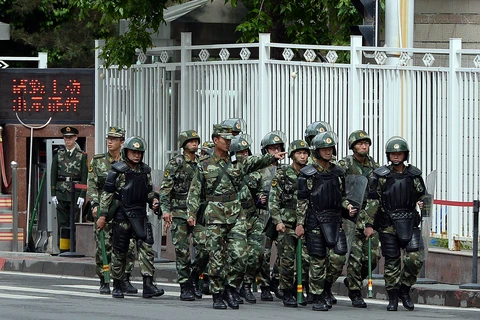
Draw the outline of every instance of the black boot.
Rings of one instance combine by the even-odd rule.
[[[216,309],[227,309],[227,305],[224,302],[222,295],[222,293],[214,293],[212,297],[213,299],[213,308]]]
[[[206,295],[210,295],[210,288],[209,290],[210,280],[209,275],[208,275],[204,273],[203,276],[203,282],[202,289],[202,293]]]
[[[277,278],[272,278],[270,282],[270,289],[275,295],[277,299],[283,300],[283,292],[279,287],[279,279]]]
[[[130,279],[130,273],[125,273],[124,276],[122,283],[122,291],[123,293],[132,294],[136,294],[138,293],[138,289],[137,289],[131,284]]]
[[[145,298],[150,298],[163,295],[164,294],[164,290],[156,287],[153,282],[153,277],[149,276],[143,276],[143,290],[142,297]]]
[[[317,311],[328,311],[329,309],[329,308],[326,303],[324,298],[323,295],[313,294],[313,297],[312,310]]]
[[[297,301],[294,298],[292,293],[292,289],[284,289],[283,292],[283,303],[285,307],[298,307]]]
[[[228,306],[233,309],[239,309],[239,305],[237,301],[235,300],[233,291],[236,291],[236,288],[228,286],[226,286],[225,289],[224,293],[224,297],[223,297]]]
[[[337,300],[334,296],[331,290],[332,286],[332,283],[329,281],[325,280],[324,286],[324,290],[323,294],[326,302],[330,309],[334,304],[338,303],[337,302]]]
[[[243,283],[240,289],[240,296],[244,298],[249,303],[256,303],[256,299],[252,291],[251,290],[252,284],[250,283]]]
[[[387,290],[388,295],[389,299],[389,303],[387,307],[387,311],[397,311],[398,307],[398,294],[397,289],[393,289],[391,290]]]
[[[199,286],[198,284],[199,280],[199,274],[194,272],[192,272],[190,278],[190,283],[192,291],[193,294],[196,299],[201,299],[202,297],[202,291]]]
[[[180,293],[180,300],[183,301],[194,301],[195,299],[195,297],[191,289],[189,282],[183,282],[185,283],[180,283],[181,292]]]
[[[260,287],[261,291],[261,300],[264,301],[273,301],[273,296],[271,295],[270,288],[269,286],[262,286]]]
[[[309,291],[309,286],[308,281],[304,281],[306,282],[302,282],[303,294],[303,299],[301,303],[299,303],[300,305],[305,306],[308,304],[312,304],[313,302],[313,296]]]
[[[367,306],[361,294],[361,291],[359,290],[349,290],[349,291],[348,295],[352,302],[352,306],[358,308],[366,308]]]
[[[244,302],[239,293],[239,289],[235,288],[234,289],[233,291],[232,289],[232,295],[235,301],[239,304],[244,304]]]
[[[410,311],[414,310],[414,304],[409,295],[410,289],[412,287],[407,286],[402,284],[398,293],[398,296],[401,300],[403,305],[406,309]]]
[[[104,281],[104,277],[100,277],[100,284],[99,293],[102,294],[110,294],[111,292],[110,288],[109,283],[108,283]]]
[[[121,289],[121,282],[123,282],[119,279],[114,279],[113,282],[113,286],[112,297],[115,298],[124,298],[124,295]]]

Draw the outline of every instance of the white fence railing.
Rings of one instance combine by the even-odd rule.
[[[127,135],[142,135],[149,144],[146,161],[156,170],[161,170],[171,156],[177,152],[176,137],[181,130],[197,129],[203,140],[210,140],[212,125],[230,117],[241,117],[247,121],[247,131],[254,139],[253,151],[258,153],[260,140],[267,132],[278,129],[284,131],[289,141],[303,137],[304,128],[312,122],[320,120],[329,122],[341,139],[338,149],[339,158],[348,154],[347,138],[351,131],[362,128],[371,135],[373,143],[371,153],[381,164],[385,163],[384,144],[393,135],[401,135],[410,143],[411,153],[410,162],[422,169],[425,175],[437,169],[436,199],[460,201],[472,201],[479,198],[480,165],[480,113],[479,96],[480,50],[463,50],[460,39],[451,39],[449,49],[387,48],[362,48],[360,37],[352,36],[351,46],[343,47],[270,43],[269,34],[261,34],[259,43],[206,45],[201,46],[191,45],[191,33],[183,33],[180,46],[156,48],[138,56],[138,64],[124,70],[102,68],[102,61],[97,60],[96,147],[98,152],[104,149],[103,136],[108,125],[121,125],[127,129]],[[454,246],[453,239],[472,239],[472,208],[435,206],[431,233],[437,237],[448,234],[450,249]]]

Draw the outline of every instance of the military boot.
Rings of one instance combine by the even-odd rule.
[[[359,290],[349,290],[349,291],[348,295],[351,300],[352,304],[353,307],[360,308],[366,308],[367,306],[361,294],[361,291]]]
[[[123,280],[118,279],[114,279],[113,282],[113,286],[112,297],[115,298],[124,298],[124,295],[121,288],[121,281]]]
[[[252,285],[251,283],[243,283],[240,289],[240,296],[244,298],[249,303],[256,303],[256,299],[251,289]]]
[[[188,282],[183,282],[185,283],[180,283],[181,292],[180,293],[180,300],[183,301],[194,301],[195,299],[195,297]]]
[[[100,277],[100,284],[99,293],[102,294],[110,294],[111,292],[110,287],[108,282],[105,282],[104,277]]]
[[[164,290],[156,287],[153,282],[153,277],[149,276],[143,276],[143,290],[142,297],[145,298],[150,298],[163,295],[164,294]]]
[[[387,307],[387,311],[397,311],[398,307],[398,293],[396,289],[391,289],[393,290],[387,290],[388,295],[389,299],[389,303]]]
[[[272,278],[270,282],[270,291],[274,293],[277,299],[283,300],[283,292],[279,287],[279,279],[277,278]]]
[[[261,291],[261,300],[264,301],[273,301],[273,296],[271,295],[270,288],[269,286],[262,286],[260,287]]]
[[[410,311],[414,310],[414,304],[409,295],[410,289],[412,287],[407,286],[402,284],[399,290],[398,295],[398,296],[401,300],[403,305],[406,309]]]
[[[129,273],[125,273],[124,276],[122,283],[122,291],[123,293],[132,294],[136,294],[138,293],[138,289],[137,289],[131,284],[130,279],[131,274]]]
[[[329,309],[323,295],[313,294],[313,297],[312,310],[317,311],[328,311]]]
[[[309,286],[308,281],[304,281],[306,282],[302,282],[303,293],[304,298],[302,303],[299,303],[303,306],[307,305],[308,304],[312,304],[313,302],[313,296],[309,291]]]
[[[198,284],[199,282],[199,274],[192,271],[190,278],[190,283],[192,291],[193,294],[196,299],[201,299],[202,297],[202,291],[199,286]]]
[[[224,295],[223,297],[228,306],[233,309],[239,309],[239,305],[237,301],[235,300],[233,291],[236,291],[236,288],[228,286],[225,287]]]
[[[297,301],[294,298],[292,293],[292,289],[284,289],[283,292],[283,303],[285,307],[298,307]]]
[[[239,289],[235,288],[236,289],[232,290],[232,294],[234,298],[235,301],[239,304],[244,304],[244,302],[239,293]]]
[[[213,299],[213,308],[216,309],[227,309],[227,305],[224,302],[222,295],[222,293],[214,293],[212,297]]]
[[[334,304],[338,303],[337,302],[337,300],[334,296],[331,290],[332,286],[332,283],[329,281],[325,280],[324,285],[324,290],[323,295],[326,302],[330,309]]]
[[[208,275],[204,273],[203,278],[202,293],[206,295],[210,295],[210,288],[209,290],[210,280],[209,275]]]

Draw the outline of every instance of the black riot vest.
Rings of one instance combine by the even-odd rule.
[[[326,173],[316,173],[313,177],[313,186],[310,195],[311,208],[315,214],[319,214],[339,212],[341,208],[342,193],[339,178],[341,171],[337,170]]]
[[[148,198],[149,188],[148,190],[147,172],[144,171],[142,166],[142,172],[136,172],[129,170],[125,172],[125,184],[120,191],[122,206],[125,212],[132,211],[139,211],[146,212],[146,205]]]

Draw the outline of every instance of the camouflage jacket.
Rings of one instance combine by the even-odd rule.
[[[115,181],[115,192],[109,192],[105,191],[101,194],[100,201],[100,206],[98,216],[106,216],[108,221],[114,218],[115,211],[118,207],[114,203],[115,198],[115,194],[120,194],[120,193],[126,182],[125,177],[125,173],[114,171],[114,169],[110,169],[108,175],[118,174]],[[158,198],[158,194],[153,191],[153,186],[150,167],[143,163],[139,163],[134,171],[134,172],[138,173],[145,172],[147,179],[147,185],[149,191],[147,195],[147,202],[151,205],[154,199]],[[124,162],[123,160],[119,162]]]
[[[371,176],[369,186],[369,190],[367,202],[365,209],[367,216],[372,218],[368,222],[373,225],[375,216],[377,214],[384,211],[382,205],[382,196],[385,189],[386,180],[386,176],[378,176],[374,171]],[[413,181],[413,187],[418,197],[418,202],[425,195],[426,189],[423,178],[421,176],[421,170],[411,165],[405,167],[403,174],[414,174]],[[389,165],[384,167],[388,168],[391,171],[393,171],[393,165]]]
[[[70,155],[64,146],[56,152],[53,157],[51,167],[51,197],[56,196],[58,200],[69,201],[71,200],[70,196],[71,188],[71,182],[65,181],[68,178],[72,178],[77,184],[87,184],[87,176],[88,172],[87,167],[87,154],[76,147]],[[76,192],[76,197],[79,196],[85,198],[86,194],[86,190],[82,189]]]
[[[275,225],[282,223],[294,225],[296,221],[297,196],[298,184],[298,175],[300,172],[294,169],[293,165],[284,165],[276,171],[276,173],[271,183],[271,188],[268,201],[270,214]]]
[[[188,217],[196,219],[196,214],[202,201],[206,200],[208,203],[204,214],[205,224],[230,224],[235,223],[239,214],[243,212],[241,206],[239,199],[239,194],[245,175],[262,168],[266,167],[276,160],[272,155],[256,156],[241,158],[238,162],[232,163],[230,157],[224,158],[220,158],[215,153],[200,158],[198,171],[196,172],[191,184],[187,199],[187,211]],[[220,177],[218,181],[216,177]]]
[[[103,192],[105,182],[108,172],[116,161],[109,152],[101,154],[96,154],[92,159],[88,170],[87,189],[87,195],[91,203],[93,209],[100,205],[100,197]]]
[[[341,168],[345,170],[346,175],[363,175],[368,178],[375,169],[379,167],[378,163],[369,155],[364,163],[360,163],[353,155],[349,155],[338,162],[338,164]],[[364,229],[366,224],[370,224],[374,217],[367,216],[367,211],[366,213],[365,208],[367,201],[368,189],[365,194],[363,206],[358,215],[357,223],[356,225],[357,229]],[[343,204],[343,207],[348,207],[349,203],[347,199]]]
[[[309,199],[302,199],[298,198],[297,205],[297,212],[296,210],[297,218],[297,225],[304,225],[307,212],[309,208]],[[327,173],[332,171],[337,165],[332,162],[328,169],[324,169],[315,162],[312,166],[320,173],[324,172]],[[344,177],[339,177],[340,184],[340,188],[343,196],[342,199],[342,204],[345,202],[346,198],[345,194]],[[313,177],[309,176],[306,180],[307,184],[307,188],[310,194],[313,187]],[[303,174],[300,173],[299,177]]]
[[[198,169],[196,161],[193,161],[188,157],[184,155],[178,155],[170,160],[165,167],[164,177],[161,184],[159,192],[160,196],[160,206],[163,213],[168,212],[172,213],[174,217],[185,219],[187,219],[186,208],[187,208],[186,203],[187,197],[191,182],[195,173]]]

